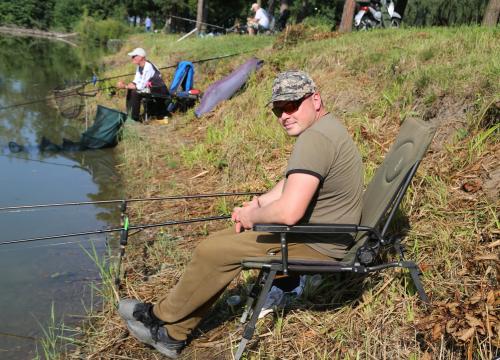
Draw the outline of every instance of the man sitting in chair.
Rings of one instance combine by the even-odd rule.
[[[241,272],[241,260],[249,257],[280,256],[280,235],[249,231],[255,223],[275,223],[291,225],[302,223],[327,223],[358,224],[361,215],[363,178],[361,158],[356,146],[344,126],[324,108],[321,96],[310,76],[301,71],[286,71],[278,75],[274,81],[271,100],[273,113],[287,134],[298,138],[289,160],[284,179],[268,192],[234,209],[232,216],[236,231],[229,229],[214,233],[198,245],[184,273],[174,288],[154,305],[130,299],[120,301],[119,313],[126,322],[131,334],[139,340],[152,346],[165,355],[175,358],[186,344],[186,340],[228,285]],[[303,243],[304,237],[289,237],[289,258],[328,260],[342,257],[344,252],[353,242],[352,236],[340,234],[335,238],[307,237],[313,242]]]
[[[255,18],[248,18],[248,22],[247,27],[249,35],[254,35],[257,33],[261,33],[269,30],[271,20],[269,14],[262,8],[261,8],[259,4],[255,3],[251,5],[251,11],[255,13]]]
[[[121,80],[117,84],[118,89],[127,89],[126,104],[127,112],[133,120],[140,121],[140,110],[141,100],[145,97],[157,96],[157,97],[165,99],[168,95],[168,91],[158,68],[151,62],[146,59],[146,53],[144,49],[140,48],[136,48],[132,52],[128,53],[132,61],[137,67],[135,76],[133,81],[127,84]],[[163,109],[154,109],[155,105],[152,103],[152,108],[146,109],[150,113],[166,111]],[[163,102],[160,101],[158,107],[160,107]]]

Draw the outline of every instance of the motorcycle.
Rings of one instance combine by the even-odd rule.
[[[358,1],[359,9],[354,19],[354,23],[356,30],[367,30],[378,27],[386,27],[388,24],[384,24],[382,10],[385,9],[389,15],[390,18],[389,27],[398,28],[401,23],[401,15],[395,11],[395,5],[393,0],[391,0],[387,6],[387,0],[371,0],[369,1]]]

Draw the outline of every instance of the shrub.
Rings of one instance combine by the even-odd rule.
[[[331,31],[334,29],[335,25],[335,21],[328,17],[324,15],[315,15],[317,16],[312,16],[305,18],[302,24],[309,28],[312,28],[314,31],[319,32],[326,32]]]
[[[105,44],[110,39],[123,37],[127,33],[128,29],[122,22],[113,19],[97,20],[84,14],[81,21],[77,24],[76,29],[82,39],[87,42],[97,44]]]

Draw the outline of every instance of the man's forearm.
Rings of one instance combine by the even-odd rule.
[[[284,179],[279,182],[269,191],[262,195],[258,197],[259,206],[262,207],[266,206],[280,198],[282,194],[285,181]]]
[[[297,216],[297,212],[290,207],[283,203],[283,199],[278,199],[270,203],[263,207],[252,209],[249,215],[248,219],[252,224],[263,223],[276,223],[280,224],[293,225],[300,220],[301,216]]]

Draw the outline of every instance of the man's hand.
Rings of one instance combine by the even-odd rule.
[[[248,218],[250,210],[260,208],[258,197],[254,196],[251,201],[243,202],[242,207],[234,207],[231,218],[235,223],[235,230],[238,234],[246,229],[252,229],[253,224]]]
[[[251,202],[248,202],[243,205],[243,207],[235,207],[232,214],[231,218],[235,223],[235,231],[238,233],[252,228],[254,224],[252,217],[253,213],[259,208],[258,202],[255,197]]]
[[[244,231],[241,224],[239,220],[239,212],[241,211],[242,207],[235,207],[232,212],[231,217],[232,221],[235,222],[235,232],[238,233]]]
[[[126,85],[124,81],[120,80],[119,82],[118,80],[116,87],[117,85],[117,88],[121,89],[125,89],[126,87]]]
[[[136,85],[132,82],[127,84],[126,83],[122,81],[118,81],[116,86],[120,89],[136,89]]]

